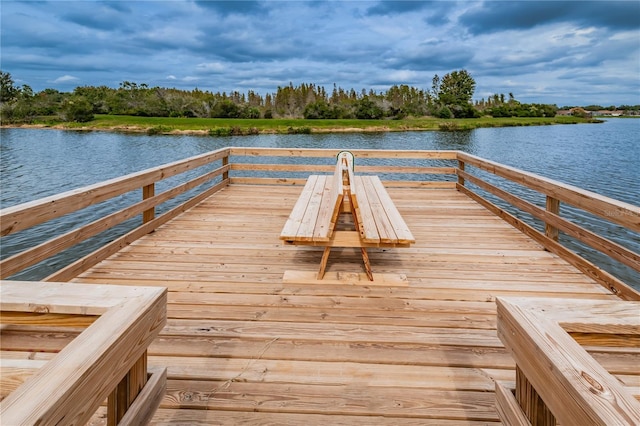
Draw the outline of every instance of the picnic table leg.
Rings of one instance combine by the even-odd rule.
[[[328,246],[326,247],[325,247],[321,261],[320,268],[317,277],[318,280],[321,280],[324,276],[326,267],[331,249],[332,248]]]
[[[365,267],[365,271],[370,282],[374,280],[368,255],[365,247],[361,247],[361,251],[364,265]]]

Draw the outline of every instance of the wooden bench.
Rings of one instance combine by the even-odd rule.
[[[378,176],[354,176],[354,158],[350,152],[340,152],[333,175],[310,175],[279,237],[287,244],[319,246],[325,247],[317,279],[323,279],[331,247],[360,247],[368,280],[374,281],[366,248],[373,247],[407,247],[416,241],[383,185]],[[352,214],[354,229],[350,230],[337,229],[338,219],[341,213]]]

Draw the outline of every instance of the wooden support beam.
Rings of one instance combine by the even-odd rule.
[[[142,187],[142,196],[143,200],[145,200],[154,196],[155,196],[155,182],[150,184]],[[143,212],[143,223],[147,223],[155,218],[155,205],[149,209]]]
[[[65,233],[31,248],[0,261],[0,278],[4,279],[65,249],[73,246],[101,232],[138,215],[146,211],[153,211],[154,207],[185,192],[211,180],[220,175],[230,167],[226,166],[217,169],[156,195],[100,218],[90,223]],[[141,236],[154,231],[155,227],[149,228],[149,223],[155,222],[152,220],[140,226],[145,230],[135,235]],[[227,184],[223,181],[215,186],[221,188]],[[54,279],[57,280],[67,280],[71,277]]]
[[[515,397],[524,413],[529,420],[532,426],[555,426],[556,422],[555,418],[536,390],[531,384],[519,366],[516,366],[516,388]]]
[[[222,158],[222,166],[224,167],[229,165],[229,156],[228,154]],[[227,167],[227,170],[223,173],[222,177],[223,181],[225,181],[229,179],[229,172]]]
[[[546,210],[551,213],[555,215],[559,215],[560,211],[560,201],[556,198],[547,195],[546,200]],[[559,229],[548,222],[545,222],[545,235],[554,241],[558,241],[559,233]]]
[[[146,350],[125,376],[118,384],[114,390],[109,396],[107,406],[107,426],[114,426],[118,425],[138,395],[145,386],[147,379],[147,353]]]
[[[363,259],[363,263],[365,268],[365,272],[370,282],[374,280],[370,262],[366,249],[366,248],[362,247],[361,250],[362,257]]]
[[[132,403],[127,411],[120,421],[119,426],[134,426],[148,424],[151,420],[159,406],[166,392],[166,388],[167,372],[166,368],[152,367],[149,371],[147,382],[145,386]]]
[[[466,153],[458,152],[457,159],[467,162],[467,164],[522,185],[544,194],[551,195],[563,202],[599,216],[609,221],[614,222],[636,232],[640,232],[640,209],[636,206],[589,191],[546,178],[535,174],[523,171]]]
[[[320,267],[317,275],[317,279],[320,280],[324,277],[326,267],[330,253],[331,249],[330,245],[324,248],[322,258],[320,263]]]
[[[465,170],[465,163],[463,160],[459,159],[458,160],[458,170],[462,172],[466,171]],[[457,175],[458,183],[459,185],[464,186],[465,184],[465,179],[463,175],[459,173]]]
[[[496,410],[503,423],[510,426],[531,426],[531,423],[523,411],[515,397],[513,388],[508,387],[505,383],[498,381],[495,382],[496,406]]]

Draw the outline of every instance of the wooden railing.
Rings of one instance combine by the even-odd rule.
[[[77,261],[46,278],[49,281],[65,281],[75,276],[144,235],[206,198],[228,184],[228,162],[229,148],[216,151],[131,174],[118,178],[0,210],[0,233],[3,237],[80,210],[135,190],[142,190],[142,200],[127,207],[5,259],[0,262],[0,277],[4,279],[60,252],[138,215],[142,215],[142,226],[111,242],[90,255]],[[190,190],[213,180],[222,175],[221,181],[205,190],[186,202],[157,217],[155,213],[156,207]],[[197,177],[158,194],[155,189],[157,183],[165,179],[217,162],[221,164]]]
[[[561,231],[596,250],[640,273],[640,254],[601,236],[561,216],[560,211],[563,203],[600,217],[610,223],[614,223],[635,234],[640,233],[640,207],[619,201],[588,191],[465,153],[458,152],[457,157],[459,164],[457,172],[459,178],[457,189],[465,193],[513,225],[539,242],[548,250],[557,254],[622,298],[630,300],[640,300],[638,292],[619,279],[586,260],[560,243],[558,236]],[[533,190],[545,197],[545,209],[491,183],[471,172],[471,167],[507,180]],[[481,189],[502,199],[518,210],[527,213],[543,222],[545,231],[539,231],[534,227],[487,200],[473,186]]]
[[[231,183],[254,184],[284,184],[303,185],[310,173],[334,173],[336,155],[344,149],[303,149],[281,148],[241,148],[231,147],[231,171],[241,172],[246,171],[261,172],[261,176],[241,176],[242,172],[231,176]],[[457,151],[384,150],[367,150],[357,149],[348,151],[353,153],[356,159],[355,166],[359,174],[370,174],[387,175],[394,179],[382,180],[386,186],[404,186],[438,188],[455,188],[455,161],[457,157]],[[247,161],[247,157],[269,157],[273,162],[266,164]],[[375,162],[376,159],[392,160],[396,165],[367,165],[366,162]],[[296,158],[297,164],[278,163],[275,159],[290,159]],[[435,166],[426,164],[433,161],[450,162],[449,166],[443,165]],[[413,180],[407,177],[414,175],[423,178]],[[438,179],[429,179],[428,176],[438,176]],[[296,174],[304,174],[300,177],[290,177]],[[270,173],[274,177],[267,177]],[[450,177],[447,181],[446,176]],[[239,161],[243,157],[243,161]]]
[[[62,281],[70,279],[229,184],[271,184],[302,185],[309,174],[321,172],[331,173],[339,149],[253,148],[230,147],[43,199],[4,209],[0,213],[1,235],[8,235],[118,196],[136,189],[142,191],[142,201],[0,261],[0,277],[6,278],[59,252],[137,215],[142,216],[142,225],[49,276],[45,280]],[[358,173],[380,175],[386,187],[457,188],[542,244],[546,249],[559,255],[621,297],[632,300],[640,299],[640,294],[621,280],[567,248],[558,238],[560,231],[640,273],[640,254],[577,225],[561,215],[561,205],[567,204],[635,233],[640,233],[640,207],[635,206],[458,151],[382,150],[357,150],[353,152]],[[545,206],[541,207],[482,177],[488,174],[532,190],[546,199]],[[215,167],[196,178],[158,194],[155,185],[164,179],[207,165]],[[215,179],[211,186],[177,207],[157,217],[155,207],[176,196]],[[545,223],[543,232],[488,200],[481,191],[497,196],[516,209],[531,215]]]
[[[102,402],[107,399],[107,425],[134,425],[147,424],[164,396],[166,387],[166,368],[147,369],[147,348],[166,323],[167,289],[162,287],[137,287],[56,283],[2,281],[0,285],[0,316],[2,327],[10,327],[15,324],[37,326],[64,323],[69,326],[92,324],[45,364],[38,360],[11,359],[10,352],[3,353],[2,366],[4,374],[13,369],[33,372],[21,385],[0,402],[0,418],[3,425],[51,424],[80,425],[88,423]]]
[[[496,302],[498,315],[497,330],[499,337],[511,353],[516,363],[516,386],[496,381],[496,408],[504,424],[523,426],[552,426],[558,423],[565,425],[640,425],[640,413],[639,390],[632,385],[625,385],[604,368],[572,337],[570,333],[578,333],[583,336],[592,333],[599,335],[619,336],[621,344],[634,345],[640,335],[640,303],[627,301],[571,300],[528,298],[498,298]],[[611,351],[618,352],[620,348],[613,347]]]

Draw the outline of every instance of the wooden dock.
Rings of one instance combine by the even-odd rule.
[[[516,383],[516,363],[497,335],[496,299],[514,297],[618,301],[620,297],[591,276],[511,224],[452,183],[388,186],[388,192],[417,240],[410,248],[369,248],[369,256],[374,272],[407,277],[404,281],[390,283],[361,281],[363,270],[359,249],[347,248],[334,249],[328,262],[325,283],[296,278],[295,272],[316,271],[323,252],[322,247],[286,246],[278,238],[302,186],[240,178],[228,180],[217,191],[147,234],[126,244],[105,259],[68,279],[74,283],[167,287],[167,325],[148,348],[148,366],[167,368],[166,394],[153,418],[152,424],[294,424],[481,425],[501,423],[496,406],[496,383]],[[633,395],[640,395],[640,341],[626,331],[628,340],[603,338],[601,333],[572,333],[574,338]],[[33,327],[16,325],[2,327],[2,356],[30,360],[49,360],[83,329],[56,325]],[[29,377],[34,369],[27,368],[2,377],[2,397]],[[91,422],[99,424],[107,410],[103,406]],[[631,300],[637,294],[630,288],[617,289]],[[225,161],[224,173],[234,169]]]

